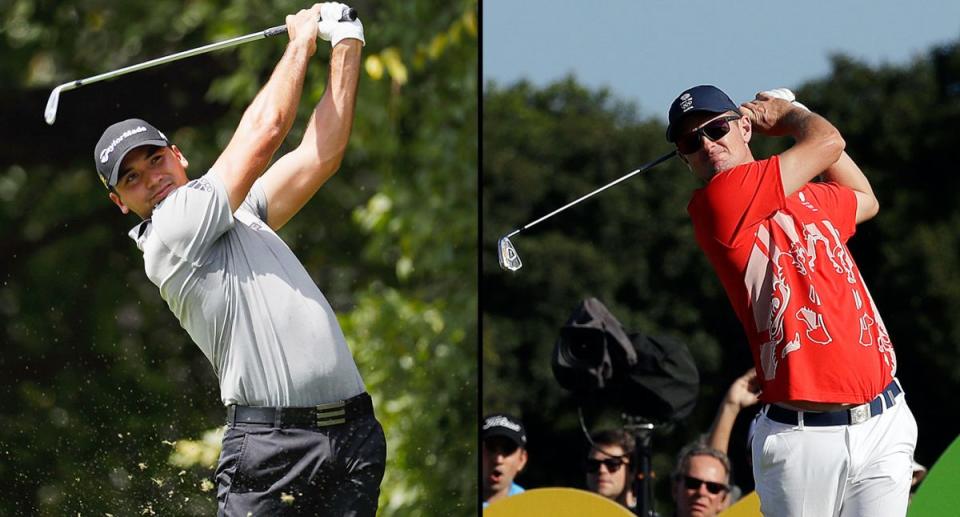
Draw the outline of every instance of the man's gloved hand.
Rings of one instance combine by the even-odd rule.
[[[321,21],[318,24],[320,38],[326,41],[331,41],[331,46],[335,46],[342,40],[348,38],[358,39],[365,45],[363,31],[363,27],[359,17],[355,20],[351,21],[339,21],[343,15],[343,12],[349,8],[347,5],[336,2],[327,2],[320,4]]]
[[[759,93],[765,94],[771,97],[783,99],[804,110],[811,111],[806,106],[796,100],[795,94],[790,90],[786,88],[776,88],[778,89],[769,90]]]

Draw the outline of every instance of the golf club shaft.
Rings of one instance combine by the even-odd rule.
[[[122,68],[87,78],[72,81],[57,86],[50,95],[45,112],[45,118],[48,124],[52,124],[55,119],[59,101],[59,95],[63,92],[72,90],[80,87],[159,65],[210,52],[285,33],[287,32],[285,24],[260,31],[173,54]],[[358,12],[352,8],[344,9],[340,22],[356,20]]]
[[[285,33],[287,30],[285,24],[261,31],[210,44],[129,66],[120,69],[64,84],[61,92],[85,85],[159,65],[210,52]],[[349,21],[356,18],[356,11],[352,8],[344,12],[343,17],[338,21]]]
[[[643,172],[671,158],[676,154],[676,149],[668,153],[613,181],[541,217],[506,235],[507,238],[511,237],[579,203],[635,175]]]
[[[62,85],[60,91],[62,92],[74,89],[78,87],[98,82],[159,65],[233,46],[265,38],[274,34],[267,34],[271,29],[238,37],[158,58],[83,79],[76,80]]]

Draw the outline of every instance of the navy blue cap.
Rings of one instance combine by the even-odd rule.
[[[739,107],[720,89],[711,85],[700,85],[688,89],[679,95],[670,106],[668,118],[669,123],[666,133],[667,142],[674,142],[676,136],[673,131],[683,117],[690,113],[697,112],[723,113],[729,111],[733,111],[740,114]]]
[[[97,171],[101,180],[108,189],[115,187],[118,180],[118,171],[121,161],[128,152],[135,148],[146,145],[154,145],[164,147],[170,145],[166,136],[152,125],[142,119],[128,119],[112,125],[104,131],[96,146],[94,155]]]

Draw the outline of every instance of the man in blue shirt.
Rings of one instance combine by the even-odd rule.
[[[527,461],[526,445],[527,441],[525,429],[519,419],[507,414],[494,414],[486,417],[481,428],[482,450],[482,487],[483,507],[497,500],[524,492],[523,488],[514,483],[514,479],[524,467]]]

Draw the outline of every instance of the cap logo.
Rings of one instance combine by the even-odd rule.
[[[686,112],[690,110],[693,106],[693,96],[689,93],[684,93],[680,98],[680,108],[682,112]]]
[[[501,416],[496,417],[492,417],[486,420],[483,425],[483,430],[489,429],[493,427],[504,427],[509,429],[515,432],[520,432],[520,426],[506,418]]]
[[[106,163],[109,158],[109,154],[114,151],[116,146],[121,142],[128,137],[142,132],[146,132],[148,130],[143,126],[139,126],[124,132],[122,134],[112,141],[110,145],[101,151],[100,158],[101,163]]]

